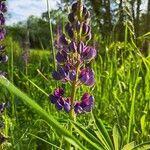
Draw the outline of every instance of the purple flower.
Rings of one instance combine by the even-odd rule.
[[[5,50],[5,46],[4,45],[0,45],[0,52],[6,51]]]
[[[82,69],[79,76],[80,81],[84,84],[88,86],[92,86],[95,82],[94,78],[94,74],[93,70],[89,68],[84,68],[86,69]]]
[[[82,33],[83,35],[87,35],[91,32],[91,28],[88,24],[84,23],[82,26]]]
[[[61,98],[55,103],[55,107],[59,110],[63,110],[62,109],[64,105],[64,102],[62,98]]]
[[[76,2],[72,4],[72,11],[75,13],[77,11],[78,7],[78,3]]]
[[[64,103],[64,109],[68,114],[69,110],[70,112],[71,106],[70,98],[67,98]]]
[[[69,72],[69,78],[71,81],[75,81],[76,79],[76,72],[77,71],[73,70]]]
[[[74,32],[72,28],[69,28],[67,31],[69,37],[72,39],[74,38]]]
[[[4,13],[8,10],[7,9],[5,2],[2,2],[1,0],[0,5],[0,11]]]
[[[0,15],[0,25],[4,25],[5,23],[5,19],[2,13]]]
[[[67,60],[67,55],[65,51],[60,51],[62,52],[58,52],[56,56],[56,59],[58,63],[65,63]]]
[[[94,58],[95,58],[96,54],[96,49],[91,47],[85,47],[82,54],[81,55],[81,59],[84,61],[89,61]]]
[[[0,57],[0,62],[4,63],[8,61],[8,56],[7,55],[3,55],[1,56]]]
[[[69,23],[74,23],[75,21],[75,14],[73,12],[68,15],[68,20],[71,22]]]
[[[76,29],[78,33],[80,30],[81,24],[78,20],[76,23]]]
[[[64,34],[62,34],[59,39],[59,42],[63,45],[68,45],[68,42]]]
[[[68,74],[68,73],[65,69],[67,68],[65,67],[61,66],[63,67],[58,67],[58,70],[57,71],[53,71],[52,76],[55,80],[61,80],[66,78]]]
[[[3,29],[0,29],[0,41],[4,39],[5,37],[6,32],[5,29],[1,28]]]
[[[83,112],[83,111],[82,107],[81,107],[79,102],[75,102],[74,106],[74,110],[76,114],[84,113]]]
[[[77,49],[78,53],[81,54],[83,52],[84,48],[84,44],[81,40],[81,42],[79,42]]]
[[[63,96],[64,92],[63,88],[60,87],[54,90],[54,94],[55,96],[59,96],[59,97]]]
[[[81,104],[80,105],[85,112],[90,112],[94,104],[94,97],[93,96],[88,94],[89,93],[85,93],[82,97],[81,100]]]
[[[72,41],[69,45],[68,50],[69,48],[69,52],[76,52],[77,51],[77,47],[75,42]]]
[[[7,138],[2,134],[0,132],[0,145],[4,143],[5,142]]]

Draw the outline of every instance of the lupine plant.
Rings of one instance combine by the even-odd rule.
[[[69,83],[71,86],[71,92],[69,96],[65,97],[64,94],[65,92],[63,88],[61,87],[56,88],[53,93],[49,95],[49,98],[52,104],[54,104],[58,110],[63,110],[68,113],[70,113],[70,119],[75,120],[76,116],[81,113],[90,112],[94,104],[94,98],[91,94],[86,92],[82,95],[81,100],[76,100],[76,92],[78,88],[82,85],[91,86],[93,86],[95,82],[94,76],[94,72],[91,68],[86,66],[86,64],[90,62],[91,60],[95,58],[96,54],[96,49],[87,45],[89,40],[91,39],[91,28],[89,24],[90,13],[84,5],[83,5],[81,0],[78,1],[73,3],[70,14],[68,16],[68,22],[65,26],[65,33],[64,33],[60,36],[58,46],[57,44],[58,51],[56,55],[57,65],[57,70],[53,71],[52,75],[54,79],[62,82],[63,83]]]
[[[5,14],[7,10],[6,3],[4,1],[0,1],[0,63],[4,63],[7,62],[8,58],[6,54],[5,56],[5,45],[3,43],[4,38],[5,40],[5,36],[6,32],[4,27],[5,23],[5,19],[4,14]],[[4,123],[2,121],[2,116],[4,111],[7,106],[7,103],[2,102],[1,104],[0,102],[0,148],[1,146],[6,140],[6,138],[4,134],[3,135]],[[0,76],[5,76],[6,74],[6,73],[0,70]]]
[[[5,40],[5,36],[6,32],[4,27],[5,23],[5,20],[4,13],[6,13],[7,9],[6,5],[4,1],[0,0],[0,63],[3,63],[7,62],[8,58],[6,54],[5,56],[5,45],[3,43],[4,38]],[[7,73],[5,73],[0,70],[0,75],[4,75]]]

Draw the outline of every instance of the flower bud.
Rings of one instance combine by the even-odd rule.
[[[70,13],[68,16],[68,20],[71,22],[69,23],[74,23],[75,21],[75,13],[71,12],[73,13]]]
[[[5,37],[6,32],[5,29],[1,28],[3,29],[0,29],[0,41],[4,39]]]
[[[84,61],[89,61],[94,58],[95,58],[96,54],[96,52],[95,48],[90,47],[86,47],[85,49],[84,47],[84,50],[82,54],[81,55],[81,59]]]
[[[8,61],[8,56],[6,55],[2,55],[4,56],[0,56],[0,62],[4,63]]]
[[[63,88],[60,87],[54,90],[54,95],[59,97],[63,96],[64,92]]]
[[[93,69],[92,71],[90,68],[84,68],[86,69],[82,69],[79,76],[79,80],[84,84],[88,86],[92,86],[95,82],[94,75]]]
[[[75,102],[74,106],[74,110],[76,114],[84,113],[83,112],[83,111],[82,107],[81,107],[79,102]]]
[[[65,63],[67,60],[67,56],[66,52],[62,51],[63,52],[58,52],[56,56],[56,59],[58,63]]]
[[[64,109],[67,113],[70,112],[71,106],[70,98],[67,98],[64,103]]]
[[[78,7],[78,3],[76,2],[72,4],[72,11],[75,13],[77,11]]]
[[[82,41],[78,44],[77,51],[80,55],[83,51],[84,47],[84,43]]]
[[[74,38],[74,32],[72,28],[69,28],[67,32],[68,32],[68,36],[72,39]]]
[[[69,45],[68,50],[69,48],[69,52],[76,52],[77,51],[77,47],[75,43],[75,42],[72,41]]]
[[[80,31],[81,23],[78,21],[77,20],[75,27],[76,27],[76,31],[79,32]]]
[[[68,29],[72,28],[71,24],[68,22],[65,26],[65,31],[68,32]]]
[[[58,100],[55,105],[55,106],[58,110],[62,110],[63,106]]]
[[[0,2],[0,11],[4,13],[8,10],[7,9],[5,2]]]
[[[85,35],[89,35],[91,31],[91,27],[85,23],[84,23],[82,27],[82,34]]]
[[[49,98],[52,104],[56,104],[57,100],[58,102],[59,97],[52,94],[51,95],[50,93]]]
[[[71,81],[75,81],[76,79],[76,74],[75,70],[71,70],[73,71],[69,72],[69,78]]]
[[[92,38],[91,33],[89,33],[85,38],[87,42],[92,39],[91,38],[91,36]]]
[[[67,45],[68,43],[68,42],[64,34],[62,34],[59,39],[59,42],[64,45]]]
[[[87,11],[84,18],[85,18],[86,21],[89,17],[90,19],[90,13],[91,12]]]
[[[61,80],[62,79],[60,74],[56,71],[53,71],[52,76],[55,80]]]
[[[5,19],[2,13],[0,15],[0,25],[4,25],[5,23]]]
[[[1,45],[0,46],[0,52],[4,52],[5,50],[5,46]]]
[[[81,104],[80,105],[84,111],[89,112],[90,112],[94,104],[94,97],[93,96],[88,94],[89,93],[85,93],[82,97],[81,100]]]

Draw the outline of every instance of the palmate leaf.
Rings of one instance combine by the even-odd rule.
[[[16,87],[6,79],[4,77],[0,77],[0,85],[2,85],[8,89],[9,91],[17,96],[24,102],[40,115],[40,116],[50,124],[56,132],[58,134],[61,136],[63,136],[66,141],[70,142],[70,144],[71,144],[78,148],[82,150],[87,150],[87,148],[81,144],[81,142],[76,139],[68,130],[64,129],[65,128],[61,126],[57,120],[53,118],[53,116],[49,114],[38,105],[35,101],[30,98],[24,93]]]
[[[73,126],[75,129],[80,135],[81,136],[93,147],[93,149],[101,150],[105,150],[105,149],[98,139],[95,137],[88,131],[82,127],[80,127],[82,126],[77,123],[73,122],[72,121]]]
[[[101,119],[98,119],[96,115],[93,113],[93,117],[97,130],[98,128],[98,132],[96,132],[96,133],[99,139],[103,144],[107,150],[114,150],[114,147],[109,135]]]
[[[116,124],[115,126],[114,124],[113,133],[113,138],[115,149],[116,150],[120,150],[121,148],[123,143],[122,134],[119,126]]]

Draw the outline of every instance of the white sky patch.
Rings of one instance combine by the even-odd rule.
[[[10,15],[7,19],[6,23],[7,25],[11,25],[20,21],[26,20],[30,15],[39,16],[41,16],[42,13],[46,11],[47,11],[47,9],[46,0],[9,0],[7,1],[8,3],[8,14],[10,14]],[[55,8],[56,8],[56,5],[59,0],[49,0],[50,9]]]

